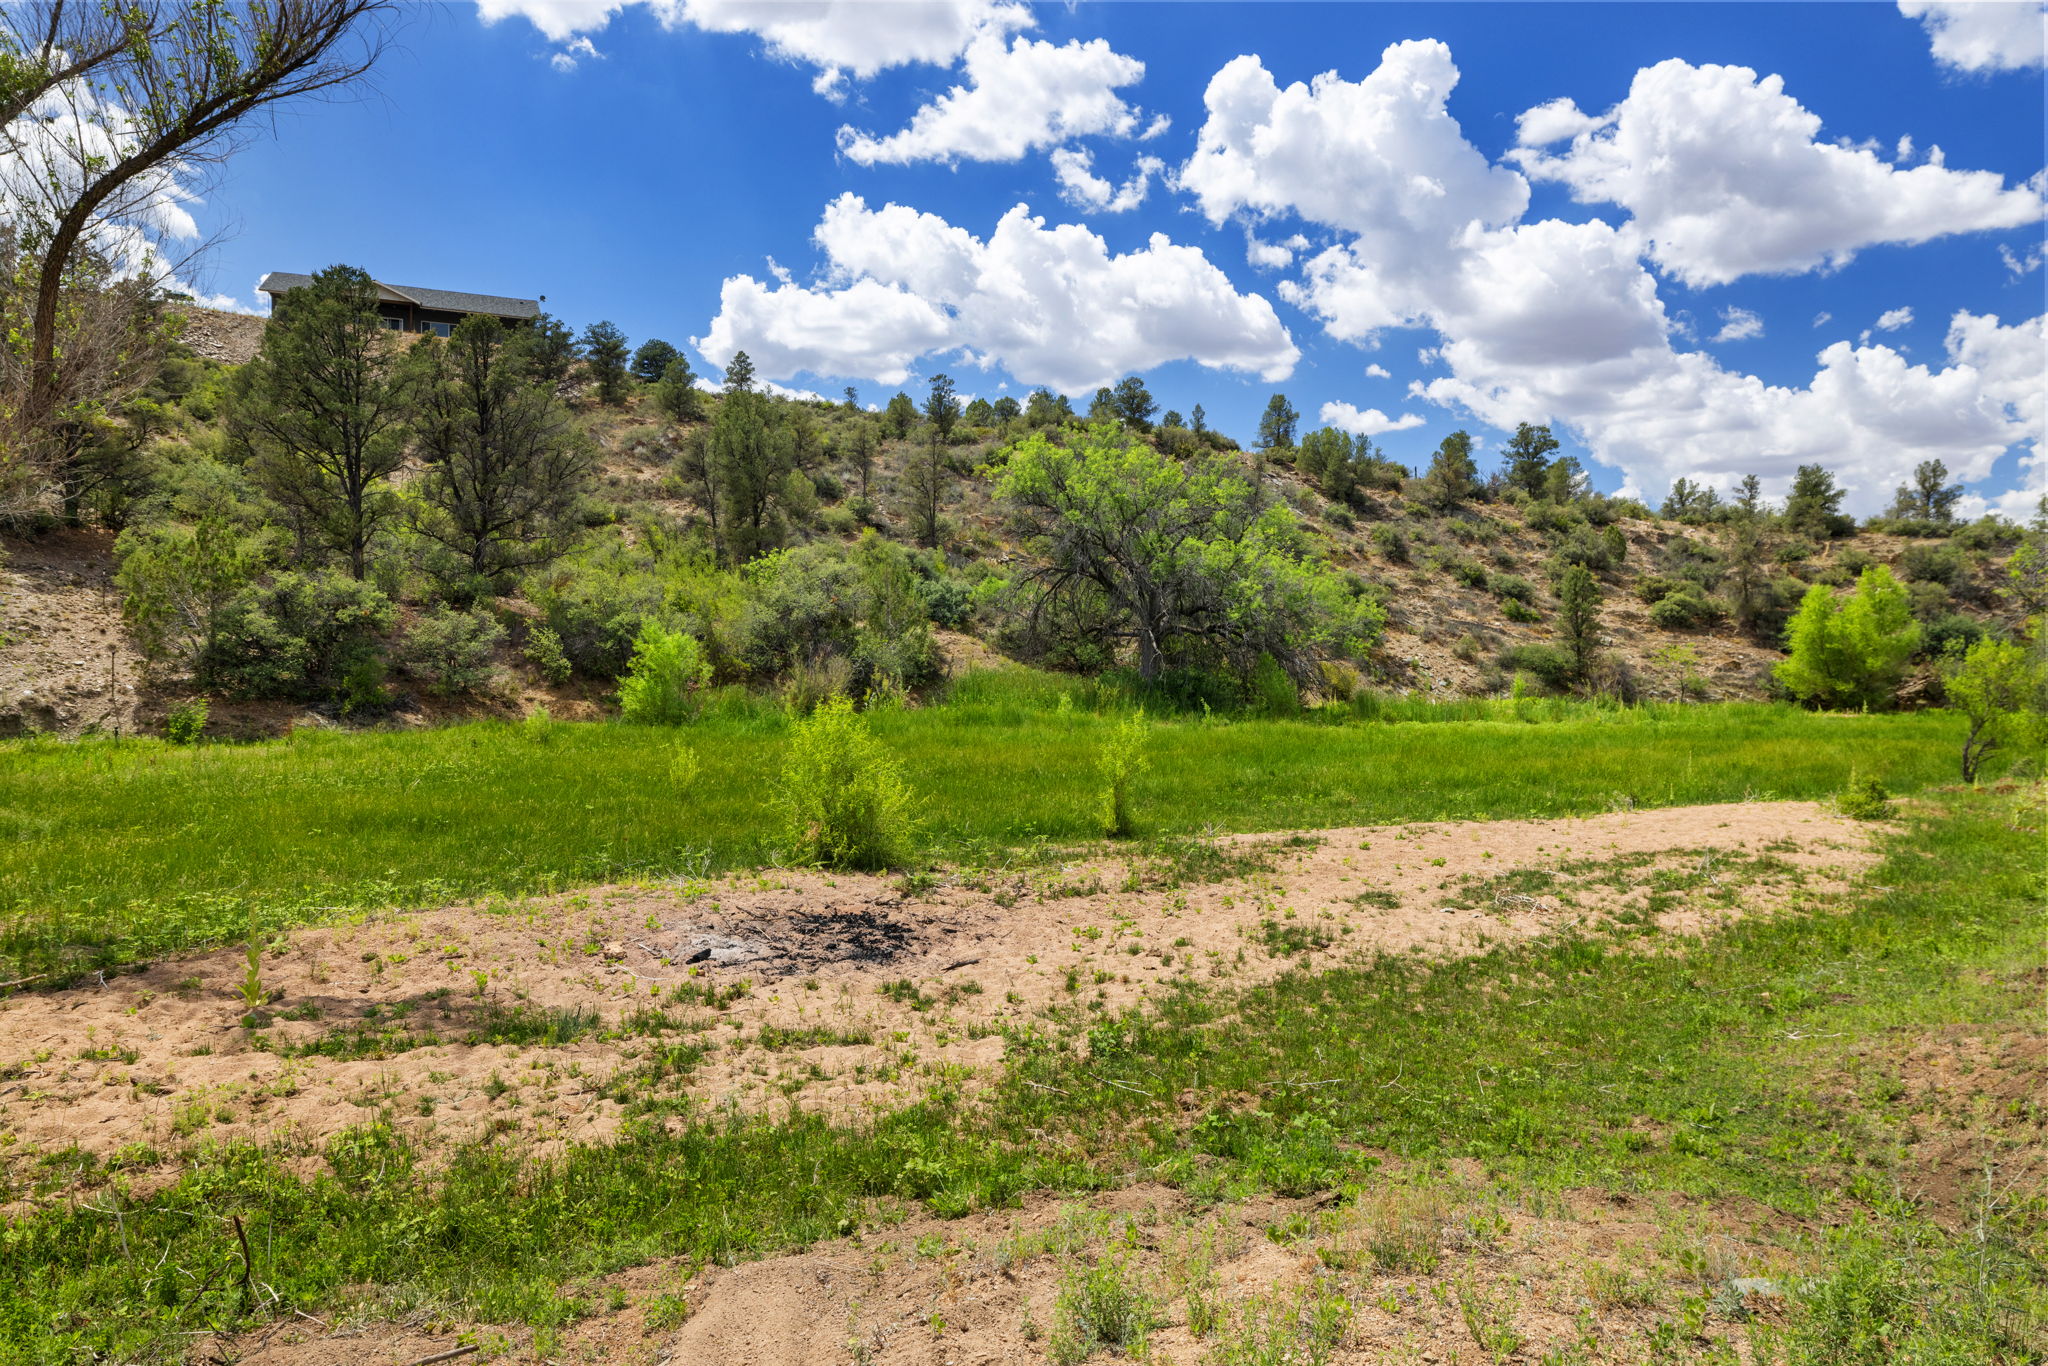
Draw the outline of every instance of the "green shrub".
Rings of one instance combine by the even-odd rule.
[[[926,613],[932,623],[946,629],[957,630],[965,625],[970,605],[970,590],[962,580],[944,574],[917,582],[917,594]]]
[[[1892,699],[1907,662],[1919,644],[1920,628],[1914,621],[1906,592],[1882,565],[1864,571],[1853,594],[1841,600],[1826,586],[1816,585],[1808,590],[1786,633],[1790,657],[1774,667],[1775,676],[1793,695],[1812,704],[1828,706],[1887,705]]]
[[[1908,582],[1924,582],[1937,583],[1952,588],[1968,574],[1963,552],[1954,545],[1945,543],[1937,545],[1915,545],[1906,549],[1899,560],[1900,576]]]
[[[1537,590],[1535,585],[1528,579],[1520,575],[1503,573],[1492,576],[1489,586],[1496,596],[1504,600],[1530,604],[1534,602]]]
[[[1837,797],[1836,805],[1843,814],[1853,819],[1875,820],[1888,818],[1894,813],[1888,790],[1883,782],[1875,777],[1859,777],[1853,774],[1850,783]]]
[[[680,725],[694,718],[701,703],[701,691],[710,678],[711,668],[697,639],[681,632],[672,632],[652,620],[642,627],[619,692],[620,712],[627,721],[646,724]]]
[[[1576,664],[1569,651],[1553,646],[1529,643],[1512,646],[1502,652],[1498,660],[1500,667],[1508,673],[1522,672],[1529,674],[1551,689],[1558,691],[1566,689],[1575,678]]]
[[[1959,655],[1985,636],[1983,625],[1971,618],[1957,613],[1946,613],[1923,623],[1919,653],[1926,658],[1938,659],[1951,655]]]
[[[195,744],[203,735],[210,711],[208,698],[199,695],[178,704],[166,714],[163,724],[164,737],[171,743],[179,745]]]
[[[2048,673],[2033,649],[2016,642],[1981,639],[1947,661],[1943,669],[1945,690],[1950,704],[1967,719],[1968,729],[1962,753],[1962,775],[1964,781],[1976,782],[1983,758],[1994,750],[2010,747],[2032,752],[2037,758],[2048,738]]]
[[[1444,560],[1442,567],[1451,576],[1467,587],[1483,590],[1487,588],[1490,579],[1486,570],[1477,560],[1461,557]]]
[[[1719,621],[1723,614],[1721,606],[1688,584],[1672,592],[1651,606],[1649,614],[1658,626],[1667,630],[1690,630]]]
[[[394,622],[395,608],[376,588],[329,571],[278,574],[270,583],[244,588],[223,608],[195,663],[195,674],[203,684],[234,697],[340,701],[356,710],[381,697],[382,637]]]
[[[1149,759],[1144,752],[1149,733],[1143,709],[1117,723],[1105,741],[1098,757],[1098,768],[1104,783],[1101,806],[1100,821],[1105,834],[1113,838],[1129,837],[1135,829],[1130,792],[1137,776],[1149,767]]]
[[[1397,528],[1389,524],[1382,523],[1375,526],[1371,534],[1371,541],[1376,551],[1392,563],[1407,563],[1409,556],[1408,545],[1404,534]]]
[[[1543,619],[1541,613],[1535,608],[1519,598],[1509,598],[1502,601],[1501,606],[1503,614],[1510,621],[1526,624],[1539,622]]]
[[[841,696],[821,703],[809,716],[795,723],[779,794],[786,834],[800,863],[874,871],[903,864],[912,855],[914,834],[912,799],[898,761],[890,755],[849,700]]]
[[[1574,528],[1554,552],[1552,567],[1553,576],[1560,573],[1563,568],[1576,565],[1595,572],[1604,571],[1613,567],[1616,559],[1605,535],[1582,525]]]
[[[464,611],[443,606],[420,616],[399,646],[400,661],[408,672],[426,681],[430,691],[441,696],[475,692],[490,682],[495,651],[505,636],[504,628],[487,612],[478,610]]]
[[[1141,1283],[1137,1272],[1120,1260],[1107,1256],[1088,1267],[1069,1270],[1056,1296],[1054,1327],[1048,1341],[1048,1356],[1055,1366],[1074,1366],[1105,1350],[1128,1356],[1138,1355],[1159,1319],[1157,1304]]]
[[[573,672],[572,664],[564,651],[560,637],[552,628],[543,625],[533,627],[529,634],[523,653],[545,682],[558,686],[568,682]]]
[[[1262,715],[1274,717],[1297,716],[1301,706],[1299,689],[1270,653],[1262,653],[1256,662],[1249,684],[1249,699],[1254,709]]]

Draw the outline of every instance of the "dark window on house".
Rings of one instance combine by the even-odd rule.
[[[385,330],[403,331],[403,321],[397,318],[387,317],[382,317],[379,322]]]
[[[420,331],[424,333],[431,333],[440,337],[449,337],[452,333],[452,325],[448,323],[428,321],[420,323]]]

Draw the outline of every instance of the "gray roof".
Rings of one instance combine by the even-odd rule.
[[[406,303],[430,310],[489,315],[503,318],[533,319],[541,312],[538,301],[455,291],[393,285],[378,282],[380,301]],[[274,295],[313,284],[313,276],[287,272],[271,272],[258,284],[258,291]]]

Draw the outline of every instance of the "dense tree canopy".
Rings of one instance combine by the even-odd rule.
[[[1041,565],[1027,577],[1041,609],[1088,599],[1098,609],[1108,635],[1132,643],[1141,678],[1152,681],[1168,666],[1226,667],[1246,678],[1261,654],[1269,654],[1298,679],[1309,679],[1318,657],[1354,654],[1377,638],[1384,614],[1316,559],[1292,513],[1282,506],[1257,507],[1252,489],[1234,465],[1214,458],[1184,465],[1111,425],[1076,433],[1067,447],[1033,434],[1011,449],[996,491],[1026,533]]]

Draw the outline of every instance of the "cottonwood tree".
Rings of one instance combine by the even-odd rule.
[[[2038,752],[2048,739],[2048,675],[2036,651],[2025,644],[1985,637],[1943,664],[1943,687],[1950,706],[1963,715],[1968,726],[1961,754],[1961,776],[1964,782],[1976,782],[1985,756],[2003,747]]]
[[[549,563],[566,549],[575,532],[572,514],[593,468],[590,449],[573,430],[567,412],[551,390],[535,382],[528,365],[529,339],[492,318],[473,316],[458,325],[446,344],[428,338],[415,349],[418,454],[426,464],[413,528],[458,556],[474,586],[500,584],[511,571]]]
[[[259,116],[286,102],[344,88],[368,73],[383,49],[375,18],[390,8],[389,0],[223,0],[219,3],[141,5],[125,19],[110,5],[108,15],[79,22],[100,40],[101,55],[86,68],[53,82],[45,44],[0,77],[11,99],[31,98],[38,112],[33,134],[11,135],[12,164],[4,188],[15,241],[33,280],[33,308],[28,320],[25,383],[12,404],[21,431],[31,440],[46,439],[84,395],[68,391],[60,343],[67,291],[76,287],[80,253],[98,251],[132,274],[156,281],[168,273],[154,251],[197,171],[222,161],[248,137]],[[81,9],[53,4],[17,17],[64,24]],[[123,27],[120,53],[104,52],[108,23]]]
[[[1877,565],[1863,571],[1853,593],[1840,600],[1826,584],[1811,586],[1786,631],[1789,658],[1775,666],[1775,675],[1796,697],[1819,706],[1883,706],[1893,701],[1899,681],[1920,640],[1920,628],[1913,616],[1908,594],[1885,566]]]
[[[1340,578],[1312,556],[1308,540],[1288,508],[1257,506],[1253,491],[1232,462],[1211,459],[1187,464],[1163,455],[1110,424],[1079,433],[1071,446],[1060,446],[1035,433],[1013,448],[996,490],[1040,561],[1022,580],[1032,597],[1031,619],[1086,618],[1107,636],[1132,642],[1141,679],[1152,682],[1169,665],[1223,665],[1247,677],[1261,654],[1269,654],[1298,681],[1309,680],[1318,657],[1361,650],[1377,638],[1385,617],[1374,602],[1349,594]]]
[[[377,285],[358,267],[332,266],[315,275],[311,284],[280,296],[257,355],[238,373],[227,412],[229,436],[249,454],[248,471],[253,482],[284,508],[304,550],[337,555],[355,580],[365,578],[371,544],[398,512],[388,480],[404,461],[414,377],[376,311]]]
[[[597,389],[599,401],[608,406],[623,404],[628,380],[628,342],[623,332],[606,319],[586,326],[580,343],[585,365]]]

